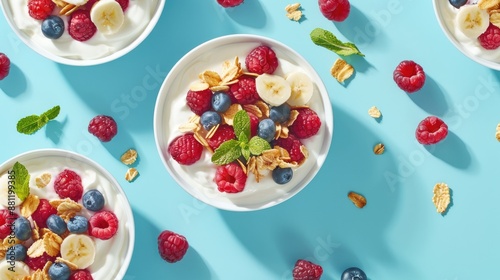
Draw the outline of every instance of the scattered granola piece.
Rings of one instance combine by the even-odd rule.
[[[373,150],[376,155],[380,155],[384,153],[385,149],[385,148],[384,144],[380,143],[379,143],[374,146]]]
[[[369,108],[368,113],[371,117],[376,118],[376,119],[381,117],[381,113],[379,109],[375,106],[371,106],[373,107]]]
[[[479,8],[484,10],[488,10],[497,7],[499,4],[500,6],[500,0],[479,0],[478,5]]]
[[[335,62],[330,70],[331,75],[339,82],[342,83],[346,80],[350,78],[354,72],[354,68],[344,60],[340,58],[338,58]]]
[[[355,206],[359,208],[363,208],[367,203],[366,198],[362,195],[358,193],[352,191],[348,193],[348,198],[353,202]]]
[[[31,216],[35,211],[39,205],[40,201],[38,197],[39,196],[33,195],[35,194],[30,194],[23,202],[20,207],[20,212],[23,217],[27,218]]]
[[[63,240],[60,236],[50,231],[46,233],[45,233],[42,240],[43,240],[43,244],[45,252],[50,256],[54,257],[58,255],[60,251],[60,246]]]
[[[125,179],[129,182],[131,182],[135,180],[135,179],[139,174],[139,173],[136,168],[129,168],[126,173],[125,175]]]
[[[38,239],[29,247],[27,251],[27,255],[32,258],[40,257],[45,251],[44,245],[43,243],[43,239]]]
[[[496,133],[495,135],[497,140],[500,141],[500,123],[499,123],[496,128]]]
[[[448,185],[444,183],[437,183],[434,187],[433,193],[434,193],[432,200],[434,204],[436,207],[438,213],[444,213],[448,207],[449,204],[451,200],[450,197],[450,191]]]
[[[121,162],[125,164],[125,165],[129,165],[133,164],[137,160],[138,154],[136,150],[134,149],[128,149],[121,157]]]
[[[500,9],[489,10],[490,19],[490,23],[500,28]]]
[[[189,90],[194,91],[202,91],[208,89],[210,87],[208,83],[201,81],[196,81],[192,83],[191,83],[189,87]]]
[[[301,4],[299,3],[293,3],[295,4],[290,4],[285,7],[285,11],[287,12],[286,16],[291,20],[296,21],[300,21],[300,20],[302,17],[302,11],[300,10],[301,6]]]
[[[38,188],[43,188],[47,186],[50,183],[51,179],[51,174],[47,173],[45,173],[35,179],[35,183]]]

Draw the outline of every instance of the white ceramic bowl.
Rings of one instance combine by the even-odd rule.
[[[96,258],[93,264],[88,268],[92,273],[94,279],[107,280],[123,279],[130,263],[134,247],[135,231],[133,215],[130,205],[124,192],[112,175],[97,163],[81,155],[68,151],[56,149],[41,149],[27,152],[13,157],[0,165],[0,175],[6,174],[16,162],[23,164],[27,169],[30,175],[30,192],[42,198],[50,199],[59,199],[53,188],[53,182],[56,175],[64,169],[71,169],[81,176],[84,192],[89,189],[99,189],[105,197],[105,210],[112,210],[119,219],[119,227],[115,236],[108,240],[95,239],[96,253]],[[50,173],[52,177],[51,182],[44,188],[38,188],[35,184],[35,179],[44,173]],[[93,213],[83,208],[81,214],[89,217]],[[0,209],[6,208],[0,204]]]
[[[455,16],[458,10],[449,4],[449,0],[433,0],[433,5],[435,14],[442,29],[446,36],[457,49],[472,60],[491,69],[500,70],[500,49],[494,50],[486,50],[480,45],[477,39],[475,40],[465,37],[459,30],[455,28],[454,21]]]
[[[106,36],[97,31],[95,35],[90,39],[84,42],[80,42],[73,39],[69,36],[68,29],[68,16],[61,16],[65,22],[65,30],[62,36],[58,39],[52,40],[45,37],[41,31],[41,21],[33,19],[28,15],[27,0],[0,0],[0,5],[5,16],[9,24],[18,37],[27,45],[32,49],[41,55],[53,61],[63,64],[79,66],[85,66],[101,64],[114,60],[128,53],[136,47],[148,36],[155,26],[159,19],[164,8],[165,0],[132,0],[125,12],[125,21],[121,29],[115,34]],[[57,15],[59,8],[56,7],[53,13]]]
[[[305,187],[314,177],[324,162],[330,147],[333,131],[333,116],[331,103],[326,89],[320,78],[311,65],[299,54],[287,46],[275,40],[255,35],[230,35],[213,39],[204,43],[190,51],[175,64],[165,79],[160,89],[155,108],[154,119],[154,131],[157,148],[165,167],[178,184],[194,197],[208,204],[218,208],[233,211],[246,211],[262,209],[276,205],[292,197]],[[270,174],[259,183],[255,182],[254,174],[249,174],[245,188],[241,193],[229,194],[219,192],[213,180],[216,166],[210,162],[211,153],[205,150],[202,159],[192,165],[182,166],[172,159],[168,152],[168,146],[172,139],[182,134],[178,129],[179,125],[186,122],[190,116],[194,115],[186,105],[185,97],[190,84],[198,79],[198,75],[206,70],[212,70],[220,72],[223,61],[229,60],[233,61],[237,55],[244,69],[246,55],[254,48],[260,45],[267,45],[274,50],[279,60],[280,65],[274,74],[283,76],[295,70],[299,70],[308,74],[313,81],[315,88],[313,98],[309,103],[311,108],[317,112],[323,122],[318,134],[302,141],[307,148],[310,155],[306,162],[295,171],[292,180],[284,185],[278,185],[272,181]]]

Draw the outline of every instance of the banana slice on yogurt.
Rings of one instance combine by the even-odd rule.
[[[22,262],[16,261],[7,261],[5,260],[0,262],[0,279],[5,280],[13,280],[22,279],[27,276],[30,276],[30,270],[28,266]]]
[[[106,35],[110,35],[116,33],[122,26],[125,20],[124,13],[120,5],[117,1],[113,0],[100,0],[92,6],[90,14],[91,20],[96,26],[99,31],[100,32]]]
[[[472,5],[465,5],[461,7],[458,11],[456,18],[456,24],[458,28],[463,34],[469,38],[474,39],[478,38],[481,34],[485,32],[489,25],[489,15],[487,11],[479,8],[477,4]]]
[[[308,75],[302,72],[297,72],[290,73],[286,76],[286,80],[289,84],[291,88],[291,95],[287,102],[290,106],[301,106],[307,104],[313,95],[314,89],[312,81]]]
[[[95,247],[94,242],[89,236],[81,234],[70,234],[65,238],[61,244],[60,248],[61,256],[62,258],[71,262],[78,266],[79,269],[84,269],[88,267],[93,264],[95,257]]]
[[[278,106],[286,102],[290,98],[291,94],[291,87],[289,83],[282,77],[277,75],[267,74],[262,74],[257,77],[255,81],[256,87],[257,92],[260,98],[270,105],[273,106]]]

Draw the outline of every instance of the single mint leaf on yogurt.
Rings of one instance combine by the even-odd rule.
[[[248,142],[248,139],[250,139],[250,118],[245,110],[240,110],[235,114],[233,122],[233,126],[235,135],[237,136],[240,141]],[[242,134],[243,132],[243,139],[240,138]]]
[[[334,52],[339,55],[346,56],[357,54],[355,55],[365,56],[358,49],[355,44],[349,42],[345,43],[339,40],[334,34],[327,30],[320,28],[315,28],[310,34],[311,39],[316,45],[321,46]]]
[[[271,148],[270,144],[264,139],[258,136],[255,136],[251,138],[249,142],[249,150],[251,154],[256,155],[260,155],[262,152]]]
[[[13,183],[14,188],[13,190],[20,200],[23,201],[27,198],[30,192],[29,184],[30,176],[25,166],[18,162],[16,162],[12,168],[13,174],[11,175],[15,176],[14,181],[14,185]]]
[[[232,139],[222,143],[215,151],[211,159],[212,162],[217,165],[223,165],[228,164],[239,158],[242,154],[242,150],[240,144],[241,142],[237,140]]]
[[[18,132],[29,135],[34,133],[43,127],[51,120],[57,117],[60,111],[60,106],[56,106],[39,115],[31,115],[23,118],[18,121],[16,127]]]

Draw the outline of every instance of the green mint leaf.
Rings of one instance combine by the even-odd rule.
[[[32,115],[23,118],[18,121],[17,126],[17,131],[24,134],[28,134],[28,135],[32,134],[40,129],[39,125],[40,117],[36,115]]]
[[[249,147],[247,146],[241,149],[242,154],[246,161],[248,161],[250,157],[251,153]]]
[[[358,49],[355,44],[349,42],[345,43],[336,38],[334,34],[327,30],[320,28],[315,28],[310,34],[311,39],[316,45],[321,46],[330,50],[334,52],[339,55],[346,56],[356,54],[361,56],[365,56]]]
[[[247,143],[250,138],[250,118],[245,110],[240,110],[235,114],[233,122],[233,126],[235,134],[238,138],[241,141]],[[240,138],[243,133],[246,137],[246,141]]]
[[[249,139],[245,132],[241,132],[238,137],[238,140],[242,143],[247,144],[249,141]]]
[[[271,148],[270,144],[264,139],[260,137],[256,136],[255,136],[251,138],[249,142],[249,151],[254,155],[260,155],[262,152]]]
[[[59,115],[60,111],[60,106],[57,105],[43,113],[41,116],[47,116],[48,120],[52,120],[56,118]]]
[[[27,198],[30,192],[29,184],[30,176],[25,166],[18,162],[16,162],[12,168],[13,174],[11,174],[15,176],[14,181],[14,191],[20,200],[23,201]]]
[[[242,150],[240,146],[240,141],[232,139],[224,142],[217,148],[212,156],[211,160],[214,164],[221,165],[228,164],[239,158],[242,154]]]

